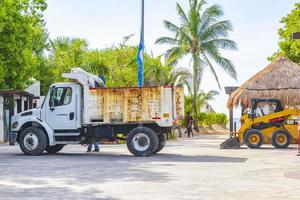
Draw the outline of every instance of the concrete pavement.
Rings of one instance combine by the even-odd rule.
[[[181,139],[169,142],[163,151],[155,156],[144,158],[132,157],[125,145],[103,145],[100,153],[85,154],[85,147],[72,145],[66,147],[57,155],[44,155],[36,157],[25,156],[21,154],[19,147],[0,146],[0,200],[13,199],[113,199],[147,199],[151,200],[178,199],[218,199],[223,200],[230,199],[272,199],[276,200],[287,199],[300,200],[300,157],[296,157],[297,151],[296,145],[284,150],[274,149],[270,146],[265,146],[261,149],[254,150],[245,148],[237,150],[224,150],[218,149],[219,144],[226,138],[222,136],[201,136],[191,139]]]

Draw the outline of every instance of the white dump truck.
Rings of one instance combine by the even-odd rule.
[[[171,128],[176,120],[183,117],[184,113],[184,95],[183,87],[164,86],[146,87],[126,87],[108,88],[101,86],[101,80],[87,72],[78,69],[62,75],[73,81],[64,83],[58,83],[51,85],[48,93],[41,107],[23,112],[13,116],[11,122],[11,144],[18,142],[20,147],[24,154],[29,155],[40,155],[45,151],[49,153],[58,153],[65,145],[72,144],[87,144],[94,143],[102,139],[117,139],[121,134],[126,140],[128,149],[134,156],[149,156],[160,151],[164,148],[166,141],[166,134]]]

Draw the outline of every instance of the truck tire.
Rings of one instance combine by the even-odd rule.
[[[247,131],[244,136],[244,142],[248,147],[253,149],[258,148],[262,145],[263,141],[263,137],[262,133],[258,130],[254,129],[251,129]]]
[[[289,145],[291,141],[289,133],[285,130],[278,130],[274,132],[272,136],[272,145],[276,148],[287,148]]]
[[[48,154],[54,154],[62,150],[65,145],[57,144],[59,145],[51,146],[47,146],[45,150]]]
[[[165,134],[162,133],[158,135],[159,142],[157,150],[154,152],[156,153],[160,152],[165,146],[166,144],[167,138]]]
[[[36,156],[42,154],[45,150],[47,146],[47,137],[44,131],[41,129],[37,127],[28,127],[21,132],[19,139],[19,144],[22,151],[25,155],[29,155]]]
[[[128,149],[133,155],[141,157],[146,157],[152,155],[158,149],[159,141],[158,137],[154,131],[146,127],[139,127],[132,129],[127,136],[126,140]]]

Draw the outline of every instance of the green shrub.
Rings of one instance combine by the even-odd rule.
[[[207,117],[207,113],[200,112],[199,114],[198,112],[198,124],[202,126],[205,125],[205,121]]]
[[[212,125],[221,125],[225,127],[227,125],[228,121],[227,115],[223,113],[207,113],[202,112],[198,113],[198,125],[202,126],[205,125],[210,127],[211,129]],[[186,126],[186,119],[185,119],[181,121],[181,126]]]
[[[212,125],[213,125],[217,123],[217,114],[215,113],[211,113],[207,114],[207,116],[205,120],[205,124],[209,126],[211,129]]]
[[[226,114],[222,113],[218,113],[216,116],[216,124],[224,126],[226,126],[227,122],[228,124],[228,119]]]

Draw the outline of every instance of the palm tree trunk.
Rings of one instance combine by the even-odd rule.
[[[198,122],[198,115],[197,106],[198,88],[199,88],[198,81],[198,75],[199,59],[197,53],[194,53],[193,56],[193,73],[194,71],[193,78],[193,89],[194,89],[193,93],[194,97],[193,102],[194,120],[194,129],[197,131],[199,131]]]

